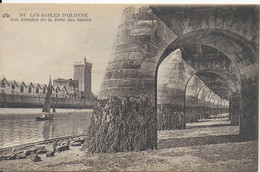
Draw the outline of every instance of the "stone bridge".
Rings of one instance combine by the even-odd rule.
[[[198,119],[198,114],[226,112],[228,107],[232,124],[240,126],[240,135],[250,138],[258,138],[258,93],[259,11],[259,6],[147,6],[139,7],[131,6],[123,11],[121,20],[110,61],[107,65],[106,72],[100,91],[99,100],[95,108],[90,128],[88,145],[91,152],[112,152],[153,149],[157,149],[157,129],[173,129],[170,114],[182,112],[187,123],[190,114],[196,113],[194,120]],[[164,78],[161,83],[159,71],[164,68]],[[185,124],[181,127],[185,129]]]

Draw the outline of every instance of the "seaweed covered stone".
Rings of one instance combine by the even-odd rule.
[[[88,135],[84,146],[82,147],[88,148],[88,151],[93,153],[108,152],[140,151],[150,149],[157,149],[157,121],[155,103],[150,99],[146,97],[111,97],[107,99],[98,100],[94,108]]]

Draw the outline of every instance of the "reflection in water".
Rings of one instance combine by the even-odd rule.
[[[43,126],[42,135],[43,133],[43,138],[46,140],[52,138],[53,138],[54,134],[54,121],[50,120],[51,121],[47,120],[49,121],[42,121],[44,125]]]
[[[86,112],[78,112],[58,114],[55,115],[55,120],[45,121],[35,121],[35,117],[39,115],[35,114],[0,114],[0,148],[2,148],[17,145],[39,141],[60,137],[67,136],[74,136],[88,133],[87,132],[87,128],[90,123],[90,120],[92,115],[92,111],[88,111]]]

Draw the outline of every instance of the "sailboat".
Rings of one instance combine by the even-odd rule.
[[[35,120],[37,121],[52,120],[54,119],[54,113],[50,113],[51,98],[52,92],[52,85],[51,78],[50,76],[50,80],[48,85],[47,92],[45,100],[45,104],[44,104],[42,112],[43,112],[42,115],[42,117],[36,117]],[[53,110],[55,113],[55,106]]]

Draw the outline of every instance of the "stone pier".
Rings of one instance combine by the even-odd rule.
[[[182,94],[192,77],[198,77],[206,86],[214,96],[212,100],[197,96],[208,106],[204,106],[205,112],[216,113],[216,101],[227,102],[234,93],[239,92],[241,96],[240,104],[240,134],[256,140],[258,133],[258,100],[259,26],[259,6],[253,6],[137,6],[132,6],[124,9],[110,60],[107,65],[106,72],[100,90],[99,100],[95,108],[88,141],[90,152],[111,152],[152,149],[156,149],[157,139],[156,135],[157,129],[157,111],[159,112],[158,125],[161,129],[174,127],[173,122],[174,116],[170,116],[175,106],[171,107],[169,103],[163,103],[159,102],[158,71],[160,66],[175,50],[180,50],[183,60],[191,68],[190,72],[183,70],[183,75],[189,74],[190,79],[177,78],[176,83],[185,81],[185,84],[170,85],[173,91],[180,92],[178,100],[183,99],[184,118],[186,122],[187,114],[197,112],[196,104],[189,107],[189,100],[194,101],[194,97],[200,88],[193,89],[195,94]],[[186,86],[179,90],[179,85]],[[155,109],[158,103],[159,110]],[[203,107],[200,102],[198,107]],[[171,121],[165,123],[166,119]]]

